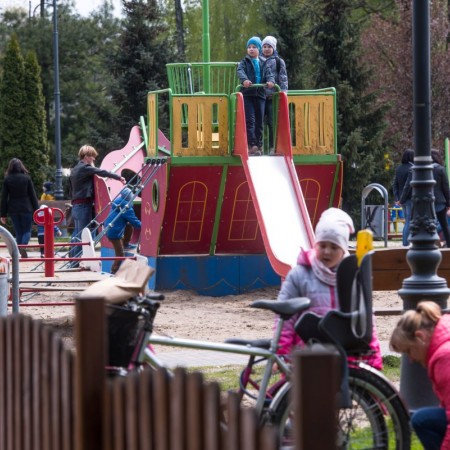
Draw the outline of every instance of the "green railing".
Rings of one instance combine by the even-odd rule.
[[[224,94],[229,95],[233,93],[236,85],[239,81],[237,77],[237,62],[218,62],[216,63],[180,63],[166,64],[170,90],[171,89],[174,95],[178,94],[184,95],[200,93],[215,94]]]

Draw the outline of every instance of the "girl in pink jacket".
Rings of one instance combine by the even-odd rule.
[[[314,312],[323,317],[330,310],[339,308],[339,300],[337,296],[336,281],[336,269],[344,257],[348,256],[348,243],[350,234],[354,232],[354,226],[351,217],[342,210],[335,208],[330,208],[323,212],[316,227],[315,234],[315,240],[313,248],[309,250],[301,250],[297,261],[298,265],[291,269],[282,285],[278,297],[279,301],[297,297],[308,297],[311,301],[311,305],[308,311]],[[279,354],[290,354],[294,347],[305,345],[295,331],[294,326],[301,315],[297,314],[289,320],[285,321],[280,341]],[[373,353],[366,361],[377,369],[382,369],[382,360],[379,342],[374,327],[372,341],[370,345]]]
[[[417,305],[416,310],[409,310],[403,314],[392,334],[390,342],[390,348],[399,353],[406,353],[411,360],[417,362],[426,367],[435,393],[440,402],[440,407],[426,407],[417,409],[411,419],[411,424],[425,450],[450,450],[450,315],[442,315],[439,305],[430,301],[422,301]]]

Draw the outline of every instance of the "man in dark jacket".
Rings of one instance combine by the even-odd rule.
[[[435,213],[443,235],[447,248],[450,248],[450,228],[447,219],[447,213],[450,207],[450,191],[449,182],[439,150],[435,149],[431,149],[431,155],[433,163],[433,177],[435,181],[433,188]],[[411,184],[412,178],[412,172],[411,170],[402,193],[400,201],[403,202],[411,198],[412,190]]]
[[[396,168],[393,186],[393,190],[395,203],[396,206],[402,206],[404,221],[403,236],[403,245],[408,247],[409,243],[408,239],[409,231],[409,224],[411,217],[411,208],[412,206],[411,195],[404,198],[403,202],[400,202],[400,198],[402,197],[402,193],[413,165],[414,157],[414,151],[411,149],[406,149],[402,156],[401,164]]]
[[[92,146],[84,145],[79,149],[79,162],[71,171],[69,180],[72,203],[72,216],[74,224],[74,230],[72,236],[72,242],[80,242],[82,230],[87,227],[93,218],[94,188],[93,177],[96,175],[115,179],[125,183],[125,179],[117,174],[103,170],[94,166],[94,162],[99,153]],[[70,254],[71,257],[79,257],[81,254],[81,247],[72,247]],[[78,267],[78,262],[72,262],[71,267]]]

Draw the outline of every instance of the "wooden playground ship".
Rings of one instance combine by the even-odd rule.
[[[342,162],[336,147],[336,98],[334,88],[312,91],[276,92],[274,98],[275,155],[270,155],[266,147],[262,156],[248,156],[244,107],[236,72],[236,63],[168,64],[169,88],[148,93],[147,114],[131,131],[128,143],[124,148],[110,153],[102,162],[102,168],[126,175],[135,175],[136,195],[133,207],[143,223],[140,235],[140,252],[156,270],[150,287],[156,289],[190,289],[206,295],[218,296],[236,294],[271,285],[279,286],[280,280],[296,262],[300,247],[309,248],[313,241],[313,227],[324,209],[339,205],[342,186]],[[98,222],[102,222],[106,216],[109,204],[122,188],[119,182],[96,177],[95,181]],[[159,119],[163,114],[170,119],[170,129],[166,135],[159,129]],[[109,241],[103,236],[101,256],[113,256],[114,252]],[[111,261],[103,262],[103,270],[109,272]]]

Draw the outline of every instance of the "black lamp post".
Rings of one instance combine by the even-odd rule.
[[[52,3],[46,3],[42,1],[33,11],[33,16],[36,9],[40,6],[40,14],[42,18],[44,15],[44,5],[51,5],[53,8],[53,51],[54,73],[54,98],[55,120],[55,150],[56,156],[55,160],[56,162],[55,185],[54,195],[56,200],[62,200],[64,196],[62,185],[62,172],[61,149],[60,118],[60,98],[59,75],[59,49],[58,26],[57,0],[53,0]],[[30,3],[30,10],[29,15],[31,19],[31,0]]]
[[[436,229],[436,219],[433,190],[434,181],[431,154],[431,94],[430,71],[430,7],[429,0],[413,0],[413,96],[414,118],[414,149],[415,153],[412,182],[412,216],[410,228],[412,248],[407,252],[407,261],[411,269],[412,275],[403,281],[399,294],[403,300],[404,310],[415,309],[418,302],[424,299],[433,300],[442,307],[446,307],[447,299],[450,293],[445,279],[437,276],[437,270],[442,258],[440,251],[436,245],[439,240]],[[400,390],[410,410],[414,410],[420,407],[436,405],[437,400],[433,392],[425,369],[415,363],[411,363],[405,355],[402,359]]]
[[[60,99],[59,76],[59,50],[58,27],[57,0],[53,0],[53,34],[54,66],[54,97],[55,119],[55,145],[56,159],[55,188],[54,194],[56,200],[62,200],[64,196],[62,185],[62,174],[61,151],[60,119]]]

